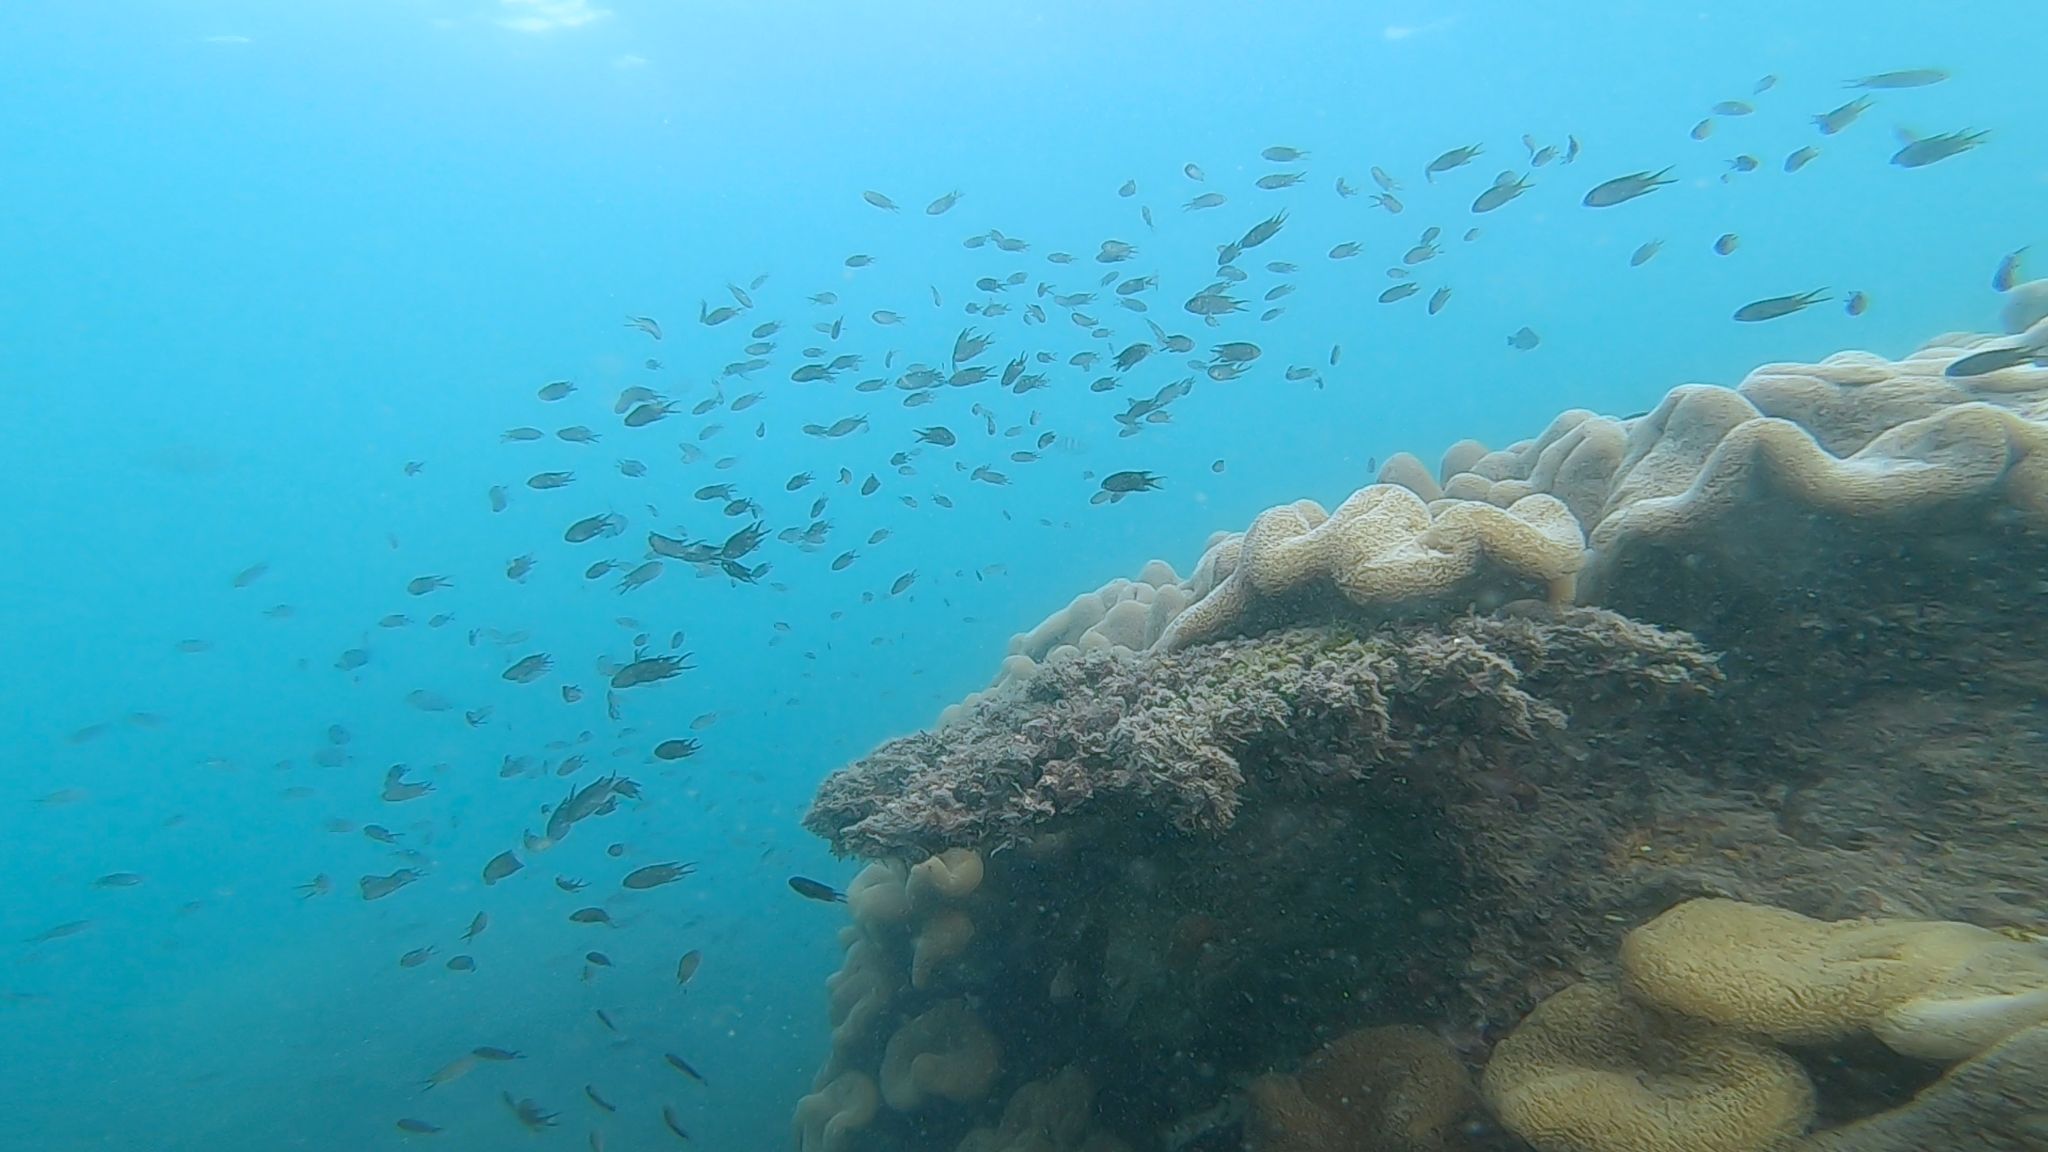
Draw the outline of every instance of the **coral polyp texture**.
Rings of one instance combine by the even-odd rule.
[[[1576,409],[1561,414],[1538,436],[1494,452],[1471,440],[1452,446],[1436,476],[1410,454],[1391,456],[1372,482],[1327,511],[1310,499],[1270,507],[1244,531],[1214,537],[1185,581],[1163,560],[1081,597],[1011,643],[997,682],[1031,674],[1042,664],[1098,649],[1167,650],[1227,635],[1269,629],[1348,607],[1362,618],[1496,603],[1517,593],[1593,604],[1632,594],[1626,573],[1642,552],[1705,550],[1769,579],[1773,556],[1824,517],[1869,534],[1910,533],[1929,516],[2011,509],[2037,530],[2048,522],[2048,369],[2025,362],[1968,378],[1945,375],[1960,358],[2011,338],[1951,333],[1899,361],[1848,351],[1813,365],[1765,364],[1734,389],[1704,385],[1676,388],[1652,411],[1624,421]]]
[[[995,681],[922,732],[888,741],[822,783],[805,823],[837,851],[867,862],[848,888],[844,965],[827,986],[832,1045],[795,1125],[806,1152],[1158,1149],[1618,1152],[2048,1147],[2048,565],[2048,368],[1963,358],[2010,347],[2043,318],[2017,314],[2016,336],[1947,335],[1896,362],[1861,352],[1759,368],[1736,388],[1685,386],[1628,420],[1574,410],[1505,450],[1460,441],[1435,470],[1403,454],[1333,507],[1293,500],[1207,541],[1186,578],[1162,561],[1082,595],[1012,642]]]

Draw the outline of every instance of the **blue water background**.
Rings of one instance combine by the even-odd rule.
[[[87,3],[0,11],[0,417],[7,431],[1,699],[0,1059],[11,1137],[43,1150],[395,1148],[400,1116],[445,1126],[434,1147],[485,1150],[521,1140],[500,1091],[561,1111],[560,1147],[600,1127],[612,1148],[673,1147],[658,1112],[668,1102],[702,1149],[775,1148],[827,1045],[823,993],[840,913],[789,893],[785,877],[851,875],[796,824],[822,775],[988,681],[1010,632],[1157,555],[1188,571],[1208,534],[1296,496],[1338,501],[1391,452],[1530,437],[1565,407],[1634,413],[1682,381],[1733,383],[1752,365],[1860,348],[1897,356],[1939,332],[1992,327],[1991,266],[2009,249],[2048,242],[2048,129],[2037,72],[2048,20],[2038,3],[1687,4],[444,2]],[[1160,274],[1149,316],[1198,341],[1257,340],[1266,354],[1242,381],[1198,384],[1168,424],[1122,440],[1110,414],[1185,371],[1161,355],[1106,397],[1061,363],[1049,389],[1018,398],[986,386],[907,411],[898,392],[853,393],[886,353],[939,363],[964,325],[997,331],[992,360],[1149,340],[1142,318],[1109,305],[1092,253],[1110,237],[1141,247],[1122,275]],[[830,494],[833,541],[816,555],[769,543],[778,591],[670,570],[631,596],[580,573],[604,554],[635,559],[648,528],[719,537],[740,525],[690,492],[728,479],[763,502],[770,529],[804,525],[811,498]],[[648,793],[486,890],[481,865],[540,824],[567,781],[498,778],[500,761],[588,731],[590,769],[628,771]],[[1092,290],[1119,339],[964,315],[973,278],[1017,269],[1068,292]],[[700,671],[627,694],[624,727],[605,720],[597,661],[631,654],[628,615],[664,643],[680,627]],[[1253,311],[1207,330],[1179,306],[1212,277],[1215,247],[1284,206],[1285,232],[1244,259]],[[785,326],[751,412],[687,416],[761,320]],[[1938,64],[1947,84],[1889,93],[1848,133],[1822,140],[1807,119],[1846,100],[1845,76]],[[1467,206],[1501,168],[1527,171],[1521,136],[1585,149],[1504,210],[1476,219]],[[838,316],[867,367],[830,386],[789,382],[813,321]],[[1895,130],[1991,129],[1985,148],[1917,172],[1890,167]],[[388,824],[430,869],[423,883],[365,904],[355,881],[403,863],[355,828]],[[1415,299],[1382,307],[1383,271],[1431,223],[1447,233]],[[1682,184],[1604,213],[1577,204],[1600,179],[1673,164]],[[620,428],[610,400],[631,383],[679,396],[686,412],[639,431]],[[1739,303],[1827,285],[1838,300],[1772,324],[1733,325]],[[1097,507],[1084,470],[1161,473],[1164,490]],[[476,1044],[525,1052],[423,1095],[420,1081]],[[1369,194],[1375,163],[1405,182],[1401,216],[1332,193],[1338,175]],[[1311,149],[1301,188],[1256,192],[1272,144]],[[701,864],[683,885],[622,895],[627,868],[669,858]],[[1783,80],[1701,143],[1687,129],[1767,73]],[[963,436],[900,477],[886,459],[935,422]],[[715,710],[696,759],[658,765],[646,749]],[[610,509],[632,520],[616,542],[564,544],[567,522]],[[499,443],[502,428],[593,426],[602,444]],[[402,762],[438,790],[406,805],[378,801],[383,769]],[[714,329],[694,316],[765,272],[752,313]],[[1480,142],[1485,154],[1430,186],[1420,168],[1447,147]],[[523,687],[498,674],[527,651],[552,652],[555,674]],[[803,436],[797,426],[865,413],[872,429],[839,442]],[[1258,322],[1259,293],[1286,278],[1299,286],[1280,319]],[[343,768],[312,765],[332,723],[352,732]],[[1032,242],[1019,256],[960,243],[990,227]],[[1025,435],[987,439],[966,407],[978,399]],[[624,927],[573,925],[566,913],[601,898]],[[570,489],[535,493],[522,479],[547,467],[578,472]],[[687,467],[675,448],[711,420],[727,425]],[[471,628],[531,631],[515,648],[467,643]],[[1007,461],[1043,429],[1062,437],[1037,464]],[[841,466],[884,483],[865,501],[833,479]],[[952,460],[1008,472],[1008,488],[971,483]],[[686,948],[706,956],[686,993],[671,975]],[[415,600],[404,582],[433,572],[456,586]],[[712,1083],[688,1083],[660,1059],[683,1053]],[[455,712],[409,708],[415,688],[445,694]],[[1726,159],[1747,151],[1763,168],[1722,183]],[[1782,157],[1811,142],[1822,157],[1788,177]],[[302,902],[293,887],[324,872],[337,890]],[[544,405],[534,389],[566,377],[582,390]],[[527,551],[540,565],[522,586],[501,569]],[[471,947],[455,938],[479,909],[493,922]],[[1209,213],[1179,207],[1205,189],[1231,197]],[[660,319],[660,343],[623,325],[628,314]],[[92,888],[114,870],[144,875],[135,888]],[[360,644],[373,658],[353,675],[333,665]],[[1631,270],[1629,252],[1657,237],[1663,254]],[[1282,379],[1286,365],[1318,366],[1323,384]],[[1442,284],[1456,293],[1438,317],[1420,306]],[[438,955],[410,971],[396,957],[430,943]],[[961,202],[938,218],[922,206],[957,187]],[[1524,324],[1543,337],[1530,353],[1506,345]],[[889,216],[861,201],[869,188],[904,206]],[[618,965],[581,979],[590,948]],[[81,919],[77,936],[25,943]],[[582,1084],[621,1105],[598,1114]]]

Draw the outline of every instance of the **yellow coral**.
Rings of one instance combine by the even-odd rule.
[[[994,1037],[962,1000],[947,1000],[903,1024],[887,1043],[880,1071],[881,1094],[890,1107],[900,1112],[916,1111],[934,1097],[965,1103],[980,1101],[992,1087],[999,1069],[999,1051]]]
[[[909,918],[911,911],[907,890],[908,870],[898,861],[873,862],[862,870],[847,886],[846,893],[848,909],[857,923],[867,927],[902,923]]]
[[[1307,500],[1261,512],[1243,537],[1240,559],[1231,574],[1165,629],[1155,647],[1169,650],[1220,635],[1239,624],[1256,601],[1286,596],[1320,584],[1333,585],[1354,603],[1363,606],[1419,600],[1442,595],[1488,566],[1515,576],[1546,582],[1555,598],[1570,599],[1572,579],[1584,559],[1584,543],[1577,521],[1563,503],[1545,494],[1528,495],[1504,509],[1479,500],[1444,499],[1428,505],[1410,487],[1376,483],[1358,491],[1329,513]]]
[[[855,1050],[874,1036],[874,1029],[903,983],[903,974],[885,950],[856,927],[848,927],[841,935],[849,943],[841,969],[827,979],[829,1020],[833,1033],[835,1054]]]
[[[1396,452],[1383,463],[1376,477],[1376,483],[1397,485],[1408,489],[1426,502],[1442,498],[1443,492],[1439,482],[1418,458],[1408,452]]]
[[[1973,1054],[2022,1027],[2048,1019],[2048,951],[1972,925],[1942,921],[1870,920],[1824,922],[1778,908],[1703,898],[1679,905],[1627,935],[1620,955],[1631,989],[1650,1003],[1697,1018],[1786,1042],[1819,1042],[1870,1031],[1902,1054],[1953,1060]]]
[[[1345,1034],[1313,1053],[1294,1075],[1269,1074],[1255,1079],[1247,1089],[1252,1108],[1248,1119],[1246,1146],[1253,1152],[1429,1152],[1442,1148],[1474,1101],[1465,1070],[1443,1040],[1412,1025],[1363,1029]]]
[[[911,983],[914,988],[924,989],[942,966],[964,952],[974,936],[975,924],[965,913],[957,910],[946,910],[933,915],[921,925],[914,942],[911,970]]]
[[[1800,1066],[1783,1054],[1702,1022],[1655,1016],[1608,985],[1584,982],[1544,1000],[1496,1049],[1483,1074],[1483,1091],[1502,1124],[1543,1152],[1759,1152],[1779,1146],[1803,1132],[1813,1115],[1814,1093]]]
[[[984,874],[984,865],[979,853],[969,848],[957,847],[946,850],[910,868],[906,888],[911,908],[918,910],[926,909],[942,901],[963,899],[974,892],[981,884]]]
[[[856,1071],[848,1071],[833,1079],[819,1090],[801,1098],[795,1112],[794,1125],[801,1152],[841,1152],[850,1142],[851,1135],[871,1123],[878,1109],[878,1091],[871,1077]]]

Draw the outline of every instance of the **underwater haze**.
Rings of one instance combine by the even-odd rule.
[[[799,823],[824,775],[989,683],[1011,638],[1074,596],[1159,555],[1190,566],[1208,535],[1295,497],[1342,498],[1393,454],[1531,436],[1565,408],[1636,414],[1685,381],[1732,384],[1755,365],[1859,348],[1898,357],[1939,332],[1996,330],[2000,260],[2048,241],[2048,122],[2038,75],[2048,7],[2014,0],[1932,8],[1922,3],[828,3],[763,0],[141,0],[14,5],[0,17],[0,413],[10,434],[0,798],[10,830],[0,921],[0,1064],[18,1148],[201,1149],[781,1148],[830,1038],[822,981],[838,962],[844,863]]]

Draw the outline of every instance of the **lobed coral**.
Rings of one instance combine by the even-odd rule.
[[[1088,1076],[1076,1066],[1068,1065],[1053,1075],[1022,1084],[1011,1097],[995,1127],[977,1127],[961,1140],[955,1152],[1128,1152],[1128,1147],[1109,1133],[1094,1128],[1093,1106],[1096,1092]]]
[[[834,1050],[816,1077],[813,1093],[800,1101],[794,1120],[804,1152],[837,1152],[874,1121],[881,1101],[895,1114],[921,1111],[933,1100],[976,1103],[992,1086],[999,1067],[995,1038],[962,999],[943,998],[964,980],[957,967],[977,936],[971,898],[983,883],[982,857],[971,849],[955,848],[908,866],[896,859],[871,862],[847,887],[847,907],[853,922],[840,931],[846,958],[826,983]]]
[[[1266,630],[1320,617],[1337,603],[1369,618],[1405,608],[1447,610],[1499,599],[1517,587],[1584,603],[1635,603],[1627,573],[1642,553],[1658,549],[1702,551],[1725,559],[1738,573],[1763,575],[1801,552],[1815,517],[1834,517],[1873,531],[1910,531],[1937,513],[1988,504],[2014,509],[2037,527],[2048,526],[2048,369],[2024,363],[1962,380],[1944,375],[1948,366],[1973,351],[2010,344],[2010,338],[1951,333],[1896,362],[1864,352],[1844,352],[1812,365],[1764,364],[1735,389],[1694,384],[1672,390],[1654,410],[1624,421],[1576,409],[1561,414],[1538,436],[1496,452],[1466,440],[1447,449],[1437,477],[1408,453],[1389,457],[1375,480],[1329,511],[1306,499],[1267,509],[1245,532],[1212,536],[1192,577],[1176,581],[1171,567],[1155,559],[1135,581],[1118,580],[1080,598],[1012,642],[996,683],[1034,675],[1044,665],[1096,650],[1171,650],[1229,635]],[[2007,296],[2007,327],[2025,340],[2044,323],[2048,280],[2018,286]]]
[[[1777,908],[1720,899],[1696,899],[1679,905],[1629,933],[1621,948],[1625,985],[1591,982],[1572,985],[1545,1000],[1495,1049],[1482,1077],[1488,1099],[1505,1126],[1544,1152],[1765,1152],[1893,1152],[1932,1147],[2029,1148],[2048,1144],[2048,950],[1964,923],[1898,920],[1819,921]],[[1814,1118],[1815,1091],[1799,1065],[1765,1041],[1838,1046],[1866,1029],[1909,1057],[1963,1061],[1905,1103],[1802,1138]]]
[[[911,1113],[937,1098],[963,1103],[979,1102],[993,1086],[1000,1064],[996,1039],[962,999],[944,1001],[906,1022],[891,1036],[883,1057],[879,1078],[882,1097],[893,1110]]]
[[[1466,1072],[1455,1054],[1436,1036],[1412,1025],[1356,1029],[1315,1051],[1293,1075],[1269,1074],[1252,1081],[1248,1089],[1251,1106],[1246,1145],[1250,1152],[1437,1152],[1450,1144],[1454,1131],[1476,1102]]]
[[[825,782],[805,822],[842,852],[877,860],[850,885],[847,966],[833,981],[835,1044],[819,1092],[851,1073],[880,1080],[863,1147],[1060,1152],[1119,1133],[1177,1151],[1235,1147],[1239,1122],[1255,1147],[1358,1146],[1351,1105],[1393,1094],[1327,1095],[1308,1076],[1259,1075],[1345,1029],[1429,1018],[1475,1066],[1494,1048],[1485,1091],[1506,1123],[1545,1152],[1639,1152],[1670,1147],[1836,1152],[2047,1146],[2048,996],[2039,948],[2017,938],[2048,929],[2048,860],[2011,847],[2048,838],[2040,684],[2048,682],[2047,499],[2048,371],[2026,363],[1966,379],[1944,375],[1957,358],[2013,339],[1961,335],[1895,361],[1860,353],[1758,369],[1736,389],[1688,387],[1629,420],[1569,411],[1536,438],[1499,451],[1461,441],[1436,473],[1403,455],[1335,510],[1282,504],[1241,533],[1215,536],[1185,580],[1162,563],[1085,595],[1014,641],[998,684],[952,709],[938,730],[889,742]],[[1064,1098],[1082,1076],[1104,1088],[1089,1125],[1023,1119],[1026,1100]],[[915,1074],[952,1051],[993,1072],[978,1094],[946,1095]],[[935,1012],[968,1014],[945,1038],[921,1040]],[[1800,1043],[1814,1083],[1773,1046]]]
[[[1575,984],[1546,999],[1496,1048],[1484,1071],[1483,1086],[1489,1103],[1504,1125],[1543,1152],[1766,1152],[1803,1133],[1814,1112],[1814,1091],[1798,1063],[1731,1030],[1650,1012],[1608,984]]]
[[[1967,1059],[2021,1028],[2048,1021],[2048,947],[1959,922],[1896,920],[1819,921],[1782,909],[1721,899],[1688,900],[1630,933],[1622,944],[1621,961],[1633,991],[1647,1002],[1697,1018],[1785,1042],[1804,1043],[1837,1040],[1868,1030],[1901,1054],[1941,1060]]]
[[[796,1108],[794,1123],[800,1152],[842,1152],[850,1146],[855,1134],[869,1125],[875,1117],[879,1102],[879,1093],[874,1081],[862,1072],[849,1071],[841,1074],[814,1092],[801,1098]]]

